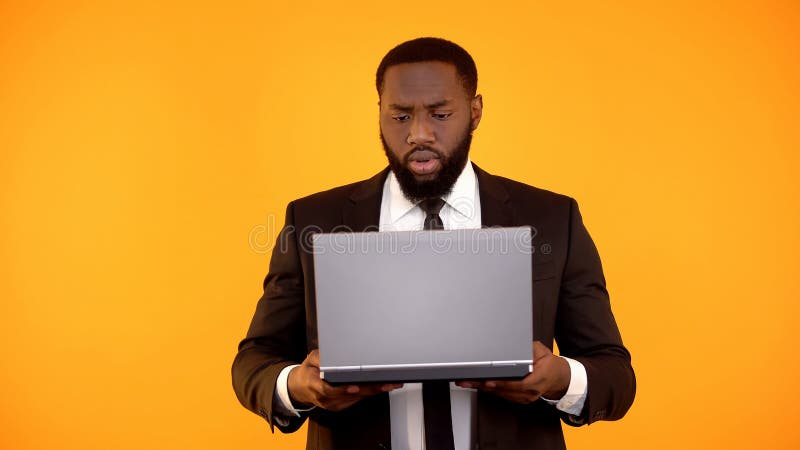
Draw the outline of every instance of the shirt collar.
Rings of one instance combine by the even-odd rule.
[[[466,218],[470,218],[474,212],[474,208],[477,191],[476,187],[477,181],[475,173],[469,157],[462,171],[456,180],[450,193],[443,197],[447,205]],[[389,171],[384,189],[388,189],[389,209],[389,216],[391,223],[394,223],[417,206],[406,198],[393,172]]]

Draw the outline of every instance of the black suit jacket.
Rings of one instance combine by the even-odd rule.
[[[541,400],[527,405],[513,403],[488,393],[478,392],[478,449],[565,449],[561,421],[574,425],[622,418],[634,400],[635,380],[629,353],[623,345],[610,305],[598,253],[583,223],[574,199],[490,174],[474,166],[478,182],[483,226],[532,226],[535,230],[533,264],[534,339],[552,348],[553,340],[558,343],[560,354],[580,361],[587,370],[588,394],[581,416],[574,420]],[[383,189],[388,167],[370,179],[322,192],[291,202],[287,208],[285,225],[278,237],[264,284],[264,293],[258,304],[246,338],[241,342],[232,367],[233,386],[239,400],[244,406],[284,432],[294,432],[309,418],[307,449],[387,449],[391,443],[388,393],[368,398],[341,412],[331,412],[318,408],[282,427],[273,420],[272,404],[277,376],[284,367],[301,362],[310,351],[318,347],[310,235],[317,232],[377,230]]]

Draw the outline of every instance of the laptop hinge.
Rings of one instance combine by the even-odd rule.
[[[432,363],[396,364],[374,365],[348,366],[330,366],[320,367],[320,372],[367,371],[393,370],[404,369],[419,369],[442,368],[469,368],[490,367],[523,365],[531,365],[533,360],[505,360],[503,361],[484,361]]]

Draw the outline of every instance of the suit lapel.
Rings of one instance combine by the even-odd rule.
[[[367,180],[356,184],[348,199],[342,211],[342,224],[350,231],[360,232],[363,231],[378,231],[383,188],[384,183],[389,171],[388,166],[379,173]]]
[[[511,226],[513,222],[513,212],[509,204],[510,197],[505,187],[500,181],[499,177],[494,176],[479,168],[477,165],[473,164],[477,179],[480,197],[481,211],[481,221],[483,227]]]

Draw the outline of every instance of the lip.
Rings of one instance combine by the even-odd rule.
[[[440,166],[440,161],[437,159],[429,159],[431,160],[418,161],[414,160],[409,162],[408,166],[411,171],[416,175],[428,175],[438,170]]]
[[[411,161],[424,161],[436,159],[439,159],[439,155],[431,150],[415,150],[409,155],[408,160]]]
[[[439,156],[435,152],[428,150],[414,150],[408,157],[408,167],[411,172],[418,176],[430,175],[440,169],[441,164]]]

